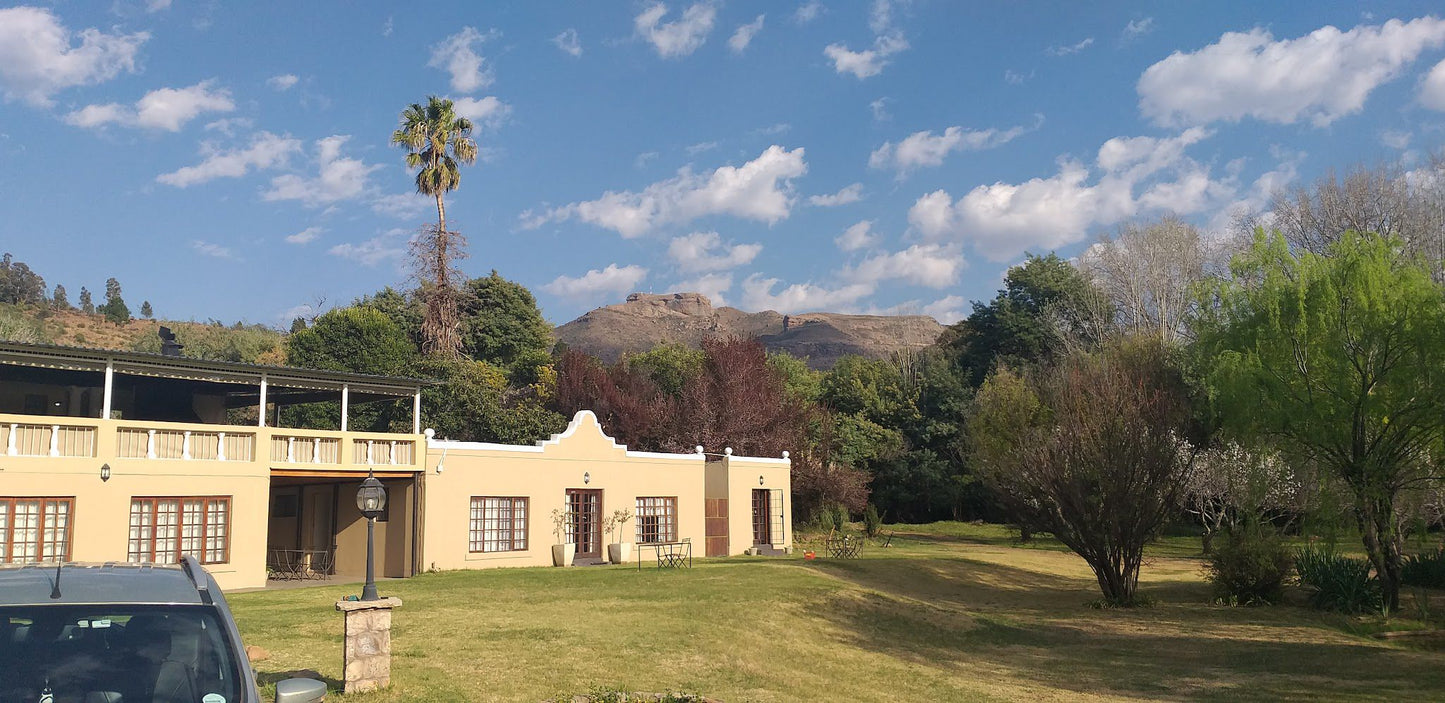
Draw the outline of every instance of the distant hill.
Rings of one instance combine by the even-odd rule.
[[[0,304],[0,339],[24,342],[134,351],[160,352],[158,328],[163,325],[171,328],[185,348],[183,354],[188,357],[255,363],[284,364],[283,335],[280,331],[257,325],[229,326],[191,322],[133,319],[121,326],[107,321],[100,314],[86,314],[76,310],[59,311],[37,306]]]
[[[787,316],[773,311],[749,313],[730,307],[714,308],[708,298],[698,293],[646,294],[634,293],[623,303],[595,309],[555,329],[558,341],[607,361],[615,361],[625,353],[645,351],[663,343],[679,343],[696,347],[706,337],[756,337],[770,350],[807,358],[814,369],[829,369],[841,356],[852,355],[880,358],[900,349],[919,349],[934,343],[945,328],[931,317],[919,315],[891,316],[808,313]]]

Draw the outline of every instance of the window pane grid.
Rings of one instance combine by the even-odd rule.
[[[677,497],[639,497],[636,501],[636,543],[643,544],[677,542]]]
[[[527,499],[519,497],[473,497],[471,501],[469,525],[469,552],[492,552],[523,551],[527,549]]]
[[[224,563],[228,561],[228,524],[230,497],[216,497],[188,498],[133,498],[129,522],[128,560],[132,562],[174,563],[185,553],[194,556],[204,564]]]
[[[39,561],[64,561],[69,559],[70,533],[70,520],[74,498],[42,498],[0,497],[0,563],[19,563]]]

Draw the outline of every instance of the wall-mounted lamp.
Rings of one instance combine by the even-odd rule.
[[[108,463],[104,463],[100,469],[100,476],[102,481],[105,482],[109,480],[111,476],[111,469]]]
[[[763,475],[759,475],[759,485],[761,486],[765,485],[765,479]]]
[[[590,472],[584,472],[583,479],[584,485],[590,484]]]

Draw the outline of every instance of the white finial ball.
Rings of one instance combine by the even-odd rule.
[[[782,457],[783,459],[787,459],[790,457],[790,453],[786,450],[782,452]]]
[[[695,448],[695,453],[698,454],[704,454],[704,447],[701,445],[697,445]]]
[[[423,433],[427,440],[431,440],[435,435],[435,430],[432,428],[426,428]]]
[[[724,451],[724,454],[729,456],[733,454],[733,451],[731,447],[726,447]]]

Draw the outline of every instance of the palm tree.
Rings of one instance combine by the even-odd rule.
[[[427,312],[422,326],[423,348],[426,353],[455,358],[460,354],[461,342],[458,330],[456,297],[452,281],[452,259],[461,257],[459,233],[449,232],[446,226],[444,194],[457,188],[460,182],[459,164],[473,164],[477,156],[477,144],[471,137],[474,126],[469,119],[457,115],[452,100],[429,96],[426,105],[412,104],[401,115],[399,128],[392,134],[391,145],[405,147],[407,167],[418,169],[415,180],[417,192],[435,197],[439,221],[431,237],[419,237],[415,251],[422,284],[430,282],[434,287],[427,295]]]

